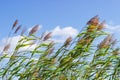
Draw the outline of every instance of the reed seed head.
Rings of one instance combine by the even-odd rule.
[[[85,39],[83,38],[79,40],[78,43],[79,44],[81,44],[85,42]]]
[[[120,54],[119,48],[115,49],[112,53],[113,55],[117,55]]]
[[[99,23],[99,18],[97,14],[96,16],[95,16],[88,21],[87,23],[88,25],[92,25],[97,26]]]
[[[87,37],[85,41],[87,45],[88,44],[92,41],[93,38],[89,37],[88,38]]]
[[[55,64],[57,60],[58,59],[54,58],[52,60],[51,58],[51,63],[54,64]]]
[[[29,33],[29,35],[31,35],[38,31],[40,27],[38,26],[40,25],[35,25],[31,30]]]
[[[53,52],[55,48],[51,48],[50,50],[49,48],[48,54],[54,53]]]
[[[22,25],[19,25],[16,29],[14,33],[15,34],[19,31]]]
[[[99,49],[104,48],[109,47],[109,46],[111,43],[113,39],[113,36],[112,35],[108,35],[98,46],[98,48],[101,48]]]
[[[10,44],[9,44],[5,45],[5,46],[3,50],[3,52],[6,51],[8,51],[9,47],[10,49]]]
[[[18,20],[15,20],[14,25],[13,23],[12,29],[14,29],[18,23]]]
[[[70,43],[72,41],[72,37],[68,37],[64,43],[64,46],[67,47]]]
[[[105,21],[101,22],[98,26],[97,30],[103,30],[101,29],[105,28]]]
[[[85,37],[87,38],[83,38],[78,41],[78,44],[80,44],[84,45],[89,44],[92,40],[94,38],[90,37]]]
[[[49,32],[43,39],[43,41],[45,41],[49,39],[50,37],[51,39],[52,32]]]

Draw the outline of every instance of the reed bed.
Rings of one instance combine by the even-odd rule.
[[[6,40],[6,44],[0,56],[0,62],[5,64],[0,66],[0,79],[3,80],[120,80],[120,54],[119,47],[114,47],[117,41],[112,35],[105,32],[103,30],[105,27],[105,21],[101,22],[99,21],[99,17],[95,16],[86,23],[86,25],[85,30],[81,32],[77,35],[75,39],[72,39],[72,37],[68,37],[66,40],[60,47],[56,47],[57,44],[53,41],[51,40],[52,36],[52,32],[48,32],[47,34],[41,34],[41,36],[36,36],[36,33],[39,29],[39,25],[34,26],[28,34],[25,34],[26,28],[23,28],[20,24],[19,26],[18,19],[14,22],[9,35],[8,37],[10,37],[10,35],[14,36],[15,34],[19,34],[21,35],[18,42],[16,46],[12,52],[9,52],[9,48],[13,45],[9,42],[13,40],[7,41]],[[103,36],[106,36],[101,42],[97,43],[95,42]],[[30,47],[35,46],[32,48]],[[28,47],[25,49],[23,48]]]

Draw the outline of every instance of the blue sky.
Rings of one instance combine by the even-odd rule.
[[[36,24],[39,24],[43,26],[42,31],[51,30],[55,28],[56,26],[60,26],[63,28],[67,26],[71,26],[79,31],[92,16],[99,15],[102,21],[103,20],[105,19],[107,23],[114,23],[115,25],[119,25],[120,23],[120,17],[119,19],[120,13],[120,0],[0,0],[0,28],[1,26],[0,33],[0,39],[1,39],[8,35],[8,33],[14,21],[17,19],[19,20],[19,23],[28,28],[31,27]]]
[[[18,19],[20,23],[24,26],[30,27],[36,24],[40,24],[43,25],[44,28],[42,29],[51,29],[59,25],[64,27],[65,26],[72,26],[78,29],[84,25],[85,25],[86,21],[90,19],[92,17],[97,14],[103,19],[104,19],[108,22],[111,21],[115,23],[115,24],[119,24],[120,22],[119,16],[120,14],[120,9],[119,11],[120,4],[119,6],[120,1],[118,0],[88,0],[90,1],[86,0],[11,0],[7,1],[5,0],[1,0],[0,3],[0,25],[2,29],[0,31],[0,37],[6,33],[10,28],[15,19]]]

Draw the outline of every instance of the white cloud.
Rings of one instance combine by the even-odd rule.
[[[52,35],[55,36],[69,36],[73,37],[77,35],[78,33],[78,31],[74,28],[70,26],[71,27],[67,27],[61,28],[58,26],[54,29],[53,29],[52,33],[53,31]]]
[[[70,26],[62,28],[59,26],[58,26],[52,30],[53,34],[52,32],[53,39],[54,41],[59,42],[63,42],[67,39],[66,38],[70,36],[74,38],[78,33],[78,30]]]
[[[116,33],[120,32],[120,25],[113,25],[108,24],[104,25],[106,26],[105,32],[106,31],[110,33]]]

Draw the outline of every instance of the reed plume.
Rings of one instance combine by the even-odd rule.
[[[50,37],[51,39],[52,32],[50,32],[46,35],[45,36],[43,39],[43,41],[45,41],[49,39]]]
[[[97,26],[99,23],[99,19],[97,14],[96,16],[95,16],[88,21],[87,23],[88,25],[92,25]]]
[[[6,45],[5,46],[3,49],[3,53],[4,51],[8,51],[8,50],[10,47],[10,43]]]
[[[16,29],[14,33],[15,34],[20,30],[22,25],[19,25]]]
[[[29,36],[33,34],[38,31],[40,27],[38,26],[40,25],[35,25],[31,30],[29,33]]]
[[[101,29],[105,28],[105,21],[102,22],[98,25],[97,30],[103,30]]]
[[[98,48],[101,48],[99,49],[104,48],[109,47],[109,46],[111,43],[113,39],[113,36],[111,35],[109,35],[105,38],[104,39],[98,46]]]
[[[53,47],[54,48],[50,48],[48,52],[49,56],[52,52],[53,54],[53,52],[55,48]]]
[[[15,20],[14,25],[13,23],[12,29],[14,29],[18,23],[18,20]]]
[[[64,43],[64,46],[67,47],[70,43],[72,41],[72,37],[68,37]]]

